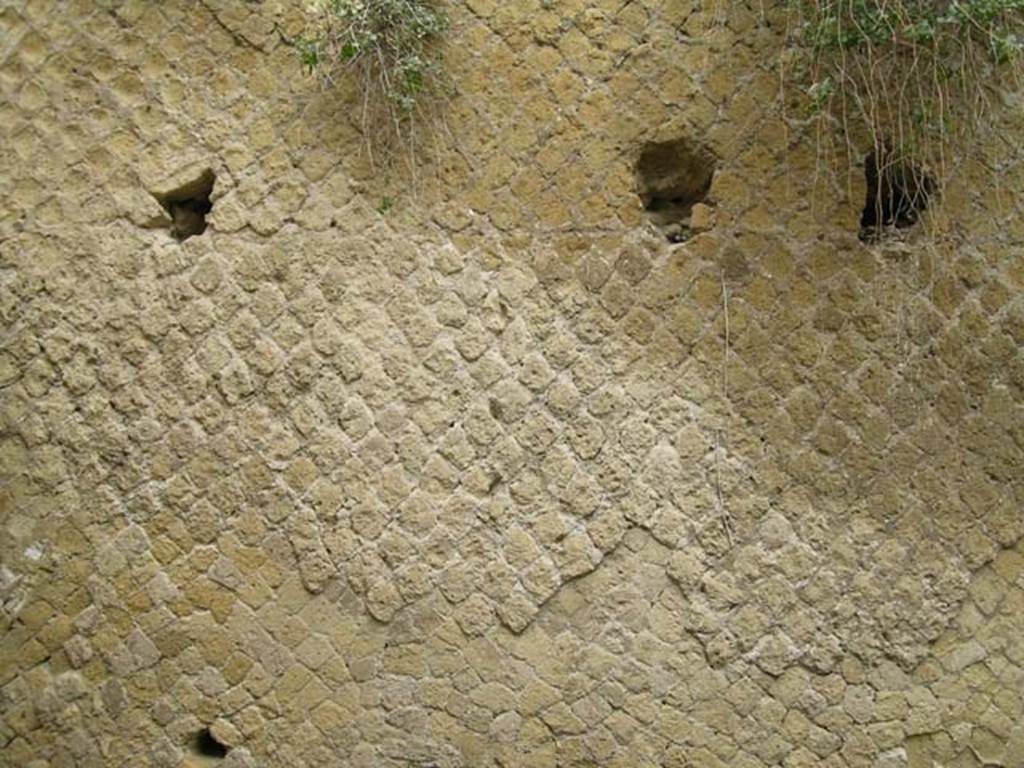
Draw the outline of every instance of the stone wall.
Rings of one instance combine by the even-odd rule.
[[[1006,123],[962,166],[931,212],[928,235],[870,246],[857,240],[863,171],[830,161],[780,92],[779,60],[786,15],[771,2],[701,4],[695,0],[470,0],[455,4],[447,60],[457,91],[415,174],[368,164],[350,83],[324,91],[302,75],[287,42],[303,23],[298,3],[243,0],[0,0],[0,347],[0,765],[36,768],[209,765],[286,767],[811,766],[1024,766],[1024,174],[1007,160],[1024,139],[1020,102],[1007,97]],[[684,203],[688,225],[666,236],[642,207],[678,181],[635,177],[639,158],[668,141],[683,167],[714,172]],[[213,173],[206,230],[186,238],[192,202]]]

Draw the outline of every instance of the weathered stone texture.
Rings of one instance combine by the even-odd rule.
[[[229,748],[228,766],[738,766],[1024,766],[1024,216],[1019,165],[991,190],[966,166],[934,214],[935,239],[868,248],[855,239],[862,189],[837,189],[819,179],[814,141],[777,100],[781,12],[771,3],[467,1],[456,5],[448,61],[458,93],[411,189],[385,211],[397,183],[366,165],[349,84],[322,93],[301,75],[287,42],[302,22],[299,4],[234,0],[0,0],[0,472],[0,765],[37,767],[197,765],[189,747],[202,727]],[[672,245],[644,220],[632,168],[642,144],[687,136],[718,158],[708,202],[694,205],[691,239]],[[153,196],[181,187],[208,168],[217,173],[208,230],[179,244]],[[983,150],[997,166],[1018,141],[993,142]]]

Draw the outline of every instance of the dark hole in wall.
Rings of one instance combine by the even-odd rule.
[[[192,751],[195,755],[208,758],[225,758],[228,752],[228,748],[219,742],[212,734],[209,728],[204,728],[195,734],[191,746]]]
[[[164,194],[154,196],[170,217],[169,231],[174,238],[181,241],[203,233],[207,227],[206,216],[212,209],[210,198],[215,182],[215,173],[207,168],[198,178]]]
[[[662,231],[671,242],[684,242],[697,230],[705,228],[704,224],[693,221],[695,205],[706,202],[715,171],[716,160],[711,152],[684,137],[663,142],[652,142],[643,146],[635,167],[638,192],[649,220]]]
[[[921,213],[925,211],[935,190],[935,184],[932,178],[912,160],[898,155],[888,142],[871,151],[865,159],[866,199],[860,222],[860,240],[865,241],[879,240],[887,230],[908,228],[917,223]]]

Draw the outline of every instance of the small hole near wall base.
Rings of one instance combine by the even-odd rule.
[[[190,750],[193,755],[209,760],[212,759],[221,759],[225,758],[228,752],[228,748],[222,744],[214,737],[209,728],[204,728],[195,734],[190,745]]]

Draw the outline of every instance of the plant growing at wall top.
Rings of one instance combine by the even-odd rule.
[[[1024,66],[1024,0],[791,0],[799,15],[796,42],[802,62],[812,114],[828,124],[838,123],[847,146],[856,145],[865,132],[870,139],[874,158],[901,168],[911,161],[935,174],[941,184],[949,160],[965,153],[970,135],[989,117],[998,100],[999,87],[1019,87]]]
[[[431,0],[312,0],[309,5],[310,23],[306,32],[294,41],[304,67],[328,85],[341,77],[353,77],[362,98],[362,127],[369,147],[387,138],[400,138],[410,143],[416,121],[430,111],[432,104],[447,91],[436,43],[450,25],[446,12]]]

